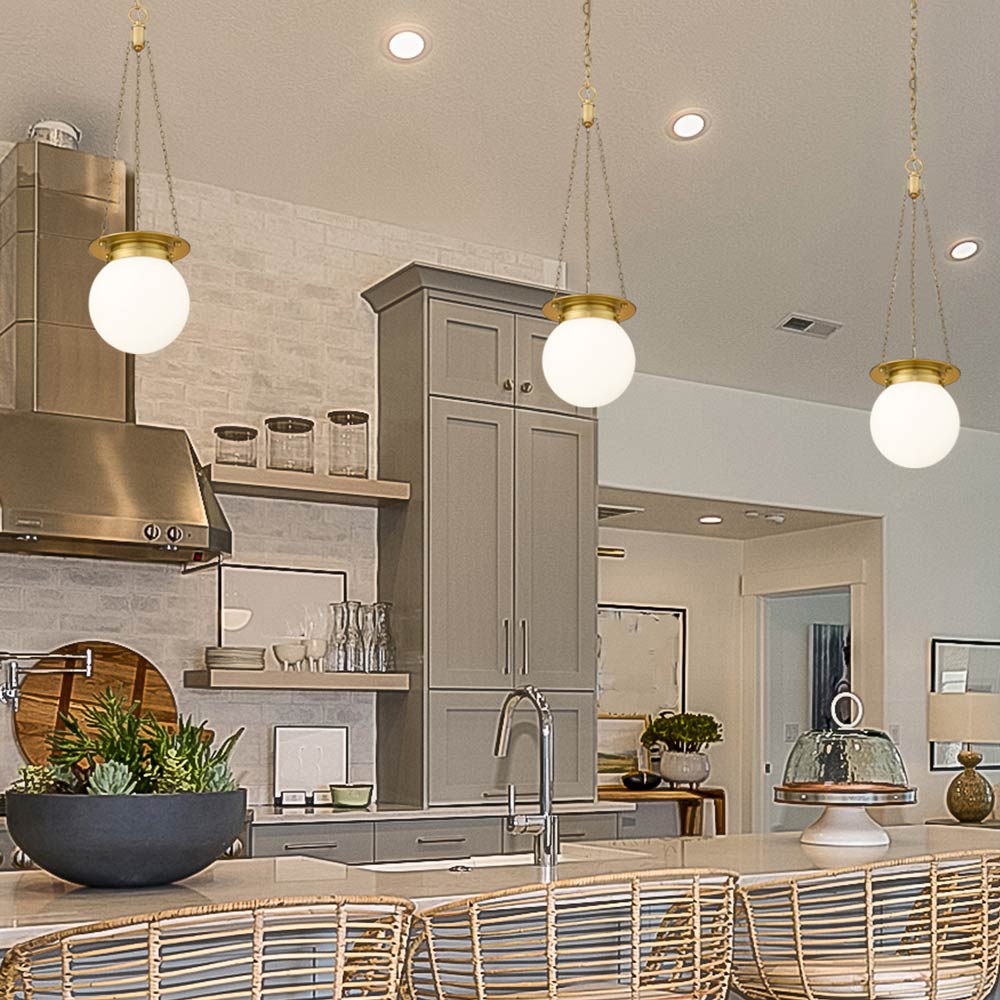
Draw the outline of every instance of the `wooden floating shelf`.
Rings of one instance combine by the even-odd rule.
[[[333,672],[315,673],[274,670],[207,669],[189,670],[184,672],[184,686],[188,688],[223,690],[330,690],[353,691],[409,691],[410,677],[405,673],[365,673]]]
[[[410,497],[410,483],[312,473],[221,465],[207,466],[207,472],[216,493],[221,494],[360,506],[380,506],[408,501]]]

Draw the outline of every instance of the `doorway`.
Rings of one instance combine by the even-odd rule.
[[[846,586],[768,595],[761,598],[762,712],[765,811],[763,829],[770,832],[802,829],[817,817],[820,810],[774,803],[773,788],[782,781],[786,760],[800,734],[811,729],[829,728],[833,723],[829,706],[835,695],[851,687],[851,587]]]

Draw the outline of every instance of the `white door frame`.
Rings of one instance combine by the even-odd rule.
[[[764,603],[766,597],[808,591],[849,587],[851,602],[851,644],[852,686],[864,701],[866,722],[878,726],[881,720],[883,679],[880,657],[878,664],[866,664],[865,670],[858,670],[858,652],[869,648],[872,623],[865,622],[863,592],[868,576],[866,559],[853,559],[820,565],[807,565],[744,575],[741,582],[741,594],[743,599],[744,647],[753,665],[744,692],[744,717],[752,721],[757,739],[752,739],[744,773],[744,785],[752,792],[744,801],[744,829],[763,833],[767,815],[765,798],[768,784],[764,769],[767,751],[765,738],[768,715],[766,700],[766,663],[764,645]]]

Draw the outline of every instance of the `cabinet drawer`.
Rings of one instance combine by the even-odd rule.
[[[617,827],[618,817],[616,813],[602,813],[598,814],[563,814],[559,816],[559,833],[561,843],[575,843],[591,841],[614,840],[618,839]],[[529,836],[511,834],[503,825],[504,853],[521,853],[533,850],[533,839]]]
[[[387,821],[376,824],[375,839],[375,860],[379,862],[433,859],[461,858],[476,855],[498,854],[501,850],[500,820],[493,818],[446,821],[439,820]]]
[[[514,315],[505,312],[443,300],[431,299],[429,306],[429,384],[431,394],[512,405],[515,399],[514,342]]]
[[[362,822],[340,822],[322,823],[312,822],[297,824],[255,824],[251,826],[250,851],[251,857],[273,857],[299,855],[340,862],[346,864],[371,863],[374,859],[374,824]]]

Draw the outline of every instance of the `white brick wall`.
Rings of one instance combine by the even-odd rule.
[[[301,414],[317,419],[317,467],[326,462],[325,413],[333,407],[357,407],[375,414],[375,321],[358,291],[412,258],[523,280],[543,281],[544,258],[183,180],[176,184],[181,233],[192,242],[192,255],[180,263],[192,294],[191,318],[180,339],[161,353],[136,359],[138,420],[186,428],[202,460],[212,460],[212,427],[221,422],[260,423],[269,414]],[[350,724],[353,780],[370,780],[374,772],[374,695],[198,692],[181,687],[181,673],[200,662],[202,647],[215,639],[215,597],[213,573],[185,575],[171,567],[38,557],[0,556],[0,648],[52,648],[65,642],[95,638],[119,641],[147,655],[170,680],[182,712],[205,718],[220,733],[248,726],[234,759],[254,803],[269,798],[271,727],[276,724]],[[352,595],[366,601],[375,598],[375,512],[363,509],[224,497],[236,539],[235,559],[265,564],[346,568]],[[170,214],[162,177],[143,177],[144,226],[169,229]],[[10,717],[0,720],[0,787],[11,781],[19,761]]]

